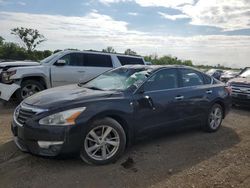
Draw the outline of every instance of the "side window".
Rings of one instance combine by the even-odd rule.
[[[84,54],[85,57],[84,66],[97,67],[113,67],[111,57],[109,55],[95,54]]]
[[[212,80],[212,78],[205,74],[203,74],[204,79],[204,83],[207,84],[211,84]]]
[[[200,73],[194,70],[190,69],[180,69],[182,81],[183,87],[194,86],[200,85],[204,84],[202,76]]]
[[[147,91],[152,91],[159,90],[170,89],[177,88],[178,86],[178,77],[177,70],[175,69],[163,69],[165,70],[161,70],[153,75],[144,85],[144,90]]]
[[[64,56],[61,58],[59,59],[64,60],[66,61],[66,65],[73,66],[83,66],[83,54],[79,53],[70,53],[72,54],[68,54]]]
[[[121,65],[127,65],[140,64],[144,64],[143,60],[140,58],[127,57],[121,56],[117,56],[119,61],[120,61]]]

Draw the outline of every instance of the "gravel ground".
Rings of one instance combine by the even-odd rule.
[[[206,133],[196,129],[162,134],[144,138],[127,150],[122,158],[114,164],[103,166],[89,166],[76,157],[72,157],[52,159],[35,156],[20,152],[13,143],[10,128],[10,122],[14,107],[14,104],[0,105],[0,187],[23,187],[27,188],[32,187],[40,188],[61,187],[132,187],[192,187],[249,187],[250,183],[250,109],[233,109],[223,122],[223,127],[217,132],[212,134]]]

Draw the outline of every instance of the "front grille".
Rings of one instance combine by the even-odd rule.
[[[244,86],[243,87],[241,86],[236,85],[232,85],[232,92],[236,94],[241,94],[250,95],[250,87],[248,84],[248,87]]]
[[[34,115],[39,114],[43,112],[47,111],[47,109],[42,109],[32,106],[22,103],[21,105],[16,108],[15,112],[14,117],[18,124],[19,122],[20,126],[23,126],[26,122],[26,121],[33,117]]]
[[[28,119],[33,117],[33,116],[37,113],[29,109],[20,108],[19,110],[19,114],[17,116],[17,121],[22,124],[26,124],[25,123]]]

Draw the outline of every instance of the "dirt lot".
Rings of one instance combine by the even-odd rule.
[[[250,187],[250,110],[246,109],[233,109],[224,121],[223,126],[217,133],[212,134],[204,133],[199,130],[191,130],[179,132],[156,135],[152,138],[146,138],[140,141],[126,152],[124,156],[114,164],[103,166],[89,166],[82,162],[77,158],[53,159],[43,158],[20,152],[16,147],[11,139],[10,124],[12,113],[14,108],[13,105],[4,106],[0,104],[0,187],[23,187],[27,188],[32,187],[106,187],[190,187]]]

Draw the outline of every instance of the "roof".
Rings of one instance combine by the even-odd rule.
[[[120,53],[109,53],[100,51],[90,50],[82,50],[84,51],[78,50],[73,50],[68,49],[61,51],[64,52],[73,52],[77,53],[82,52],[94,54],[98,54],[111,55],[121,56],[125,57],[138,58],[142,58],[142,56],[138,55],[127,55]]]

